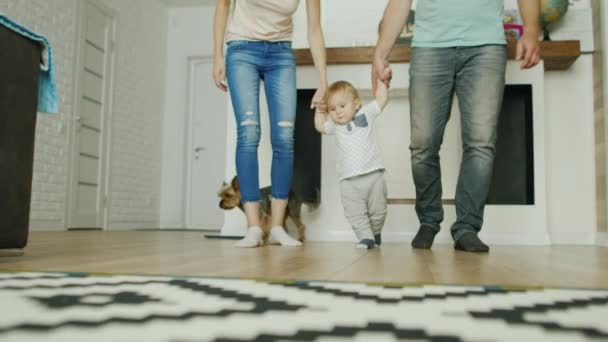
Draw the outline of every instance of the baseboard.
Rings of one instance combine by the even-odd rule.
[[[481,237],[485,242],[490,244],[497,245],[517,245],[540,246],[544,246],[551,245],[551,241],[547,232],[535,232],[524,234],[519,233],[521,232],[511,233],[493,233],[495,232],[485,233],[482,230]]]
[[[551,232],[551,244],[558,245],[593,245],[596,243],[597,233],[595,232],[582,232],[584,233],[576,232]]]
[[[608,246],[608,232],[597,232],[596,235],[595,243],[598,245],[603,246]]]
[[[60,220],[47,221],[43,220],[30,220],[29,230],[32,232],[58,231],[66,231],[66,226],[64,222]]]
[[[107,230],[112,231],[133,230],[140,229],[160,229],[159,223],[156,221],[149,222],[112,222],[108,224]]]
[[[226,224],[221,228],[219,235],[228,236],[244,236],[246,232],[246,226],[242,225],[237,225],[239,226]]]
[[[159,226],[160,226],[161,229],[182,229],[186,226],[184,222],[176,220],[177,221],[169,221],[161,222]],[[180,228],[175,228],[178,227]]]

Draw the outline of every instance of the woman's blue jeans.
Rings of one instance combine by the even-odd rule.
[[[230,41],[228,45],[226,60],[226,74],[237,126],[236,168],[240,186],[242,203],[260,201],[258,149],[261,134],[259,98],[260,90],[260,81],[264,80],[264,87],[269,110],[271,142],[273,151],[271,171],[271,196],[276,199],[288,199],[292,179],[294,154],[294,133],[296,113],[296,67],[291,42],[241,41]]]

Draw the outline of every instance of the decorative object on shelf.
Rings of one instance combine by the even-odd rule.
[[[507,42],[512,43],[518,40],[523,34],[523,26],[521,18],[517,10],[505,10],[503,22],[503,25]]]
[[[541,7],[540,24],[544,34],[544,40],[550,40],[548,26],[560,20],[566,13],[568,9],[569,5],[569,0],[541,0]]]

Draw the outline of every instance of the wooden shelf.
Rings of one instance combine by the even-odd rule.
[[[580,55],[580,41],[541,41],[542,56],[546,70],[567,70],[577,59]],[[326,48],[327,65],[346,64],[370,64],[373,60],[373,53],[374,47],[346,47],[342,48]],[[390,63],[409,63],[411,50],[410,45],[401,45],[397,44],[393,49],[389,57]],[[294,53],[297,65],[313,65],[313,59],[308,49],[294,49]],[[507,50],[509,59],[515,59],[515,45],[508,45]]]

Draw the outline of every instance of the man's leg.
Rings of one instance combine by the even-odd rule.
[[[452,48],[412,48],[412,54],[410,72],[410,105],[411,141],[410,145],[412,172],[416,190],[416,210],[421,226],[412,243],[413,248],[430,248],[443,220],[441,173],[439,157],[439,151],[443,140],[444,130],[450,115],[454,91],[454,81],[456,49]]]
[[[455,248],[473,252],[485,252],[490,249],[478,239],[477,234],[482,228],[484,209],[491,181],[495,153],[496,131],[504,91],[506,62],[506,48],[498,44],[459,49],[458,68],[456,79],[456,92],[460,105],[463,148],[463,154],[456,194],[456,205],[457,219],[451,229],[452,236],[456,242]]]

